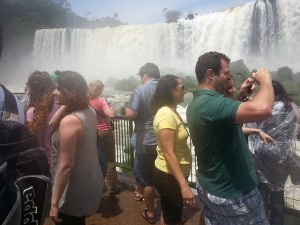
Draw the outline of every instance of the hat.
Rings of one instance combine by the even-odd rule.
[[[136,75],[142,76],[146,74],[148,76],[156,79],[160,78],[160,72],[158,66],[153,63],[147,63],[139,69],[139,73]]]
[[[50,77],[52,81],[57,81],[57,77],[58,78],[56,74],[55,73],[51,73],[53,74],[50,74]]]
[[[55,73],[51,73],[53,74],[50,74],[50,77],[54,85],[57,86],[58,85],[57,82],[58,77]]]

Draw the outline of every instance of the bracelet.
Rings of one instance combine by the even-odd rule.
[[[238,100],[244,102],[249,100],[249,96],[240,96],[239,95]]]

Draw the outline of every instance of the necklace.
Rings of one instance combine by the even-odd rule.
[[[189,137],[189,132],[187,128],[187,126],[182,119],[180,115],[176,110],[174,107],[167,106],[176,114],[176,115],[180,121],[181,125],[182,124],[188,135]]]

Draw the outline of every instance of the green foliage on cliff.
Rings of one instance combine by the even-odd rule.
[[[288,67],[281,67],[277,71],[271,72],[274,80],[277,80],[281,82],[285,88],[297,105],[300,105],[300,72],[296,73],[293,73],[292,69]],[[240,87],[244,80],[251,76],[252,72],[256,72],[256,69],[251,70],[246,66],[243,60],[238,60],[230,64],[230,68],[234,81],[234,85],[238,91]],[[111,78],[108,83],[114,84],[115,89],[119,90],[128,91],[133,91],[140,83],[137,77],[131,76],[130,78],[124,79],[119,80],[115,78]],[[184,84],[186,92],[192,92],[198,88],[198,83],[195,75],[187,75],[183,73],[176,73],[172,68],[164,69],[164,74],[172,73],[179,76],[182,80]],[[259,89],[258,85],[256,85],[256,91]]]
[[[128,77],[130,78],[125,79],[117,80],[114,87],[115,87],[116,90],[127,91],[131,91],[135,89],[140,83],[140,82],[136,77],[132,76]]]
[[[176,10],[168,10],[166,7],[165,9],[164,7],[163,12],[165,18],[165,22],[168,23],[174,23],[176,22],[181,18],[182,14],[180,11]]]
[[[242,59],[241,60],[235,61],[230,63],[230,71],[233,77],[234,82],[234,86],[238,89],[244,81],[245,79],[251,75],[251,73],[249,69],[246,65]]]
[[[300,73],[298,73],[294,74],[292,69],[286,66],[280,68],[276,71],[271,72],[272,76],[274,80],[277,80],[282,83],[286,90],[291,96],[291,98],[295,101],[297,105],[300,105]],[[242,83],[246,78],[251,76],[252,72],[253,72],[257,71],[255,69],[251,71],[249,69],[245,64],[243,60],[237,60],[239,61],[232,62],[230,65],[231,75],[232,73],[234,81],[234,85],[238,91],[240,89],[239,88]]]
[[[66,0],[0,0],[0,20],[4,29],[4,44],[6,55],[10,55],[8,60],[13,60],[19,56],[25,56],[33,51],[32,50],[34,39],[34,34],[36,29],[63,28],[70,28],[74,27],[79,28],[99,28],[109,26],[117,26],[122,24],[116,12],[113,16],[107,16],[100,18],[95,18],[90,19],[79,16],[72,11],[71,4]]]

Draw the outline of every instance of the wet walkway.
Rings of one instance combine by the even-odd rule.
[[[103,195],[102,202],[97,213],[87,218],[86,223],[88,225],[149,225],[141,215],[142,210],[145,206],[144,202],[135,201],[134,196],[134,189],[133,185],[134,181],[133,177],[128,176],[123,173],[119,173],[119,184],[121,188],[121,192],[114,196],[110,196],[106,193]],[[189,218],[185,224],[186,225],[197,225],[199,220],[200,214],[200,206],[199,201],[195,210],[189,209],[184,209],[184,214]],[[285,225],[300,225],[300,218],[294,218],[287,215]],[[159,223],[159,216],[160,210],[158,205],[159,199],[156,199],[157,222],[156,225],[160,224]],[[48,217],[43,225],[54,225]]]
[[[87,218],[86,223],[88,225],[150,225],[141,215],[141,211],[145,208],[145,203],[134,199],[134,181],[133,177],[128,176],[123,173],[119,173],[119,184],[121,188],[121,192],[114,196],[110,196],[106,193],[104,193],[101,204],[97,213]],[[185,209],[185,215],[189,218],[185,225],[191,225],[198,224],[200,214],[198,209],[193,210],[189,209]],[[159,224],[159,216],[160,210],[158,204],[159,199],[156,199],[157,225]],[[43,225],[54,225],[48,217]]]

